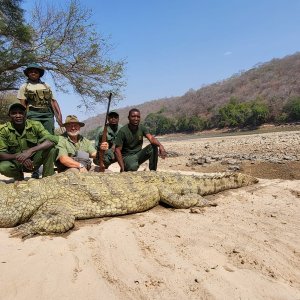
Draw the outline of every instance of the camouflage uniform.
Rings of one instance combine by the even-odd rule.
[[[33,83],[29,81],[22,85],[18,91],[17,98],[21,100],[26,100],[28,104],[27,118],[33,120],[40,121],[47,130],[52,134],[54,134],[54,114],[51,103],[52,99],[54,99],[53,94],[49,85],[41,81],[37,83]]]
[[[57,144],[59,138],[50,134],[39,122],[31,120],[25,120],[25,127],[21,135],[12,125],[10,121],[0,126],[0,152],[3,152],[11,154],[16,154],[33,147],[41,143],[46,140],[49,140]],[[55,147],[51,147],[47,149],[38,151],[31,157],[35,169],[31,170],[26,170],[24,166],[15,160],[6,160],[0,161],[0,173],[5,176],[19,180],[23,180],[23,172],[31,172],[37,170],[42,165],[44,165],[43,172],[43,177],[49,176],[54,174],[54,162],[57,154]]]

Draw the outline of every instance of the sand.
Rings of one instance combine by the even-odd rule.
[[[60,236],[38,236],[23,241],[17,238],[10,238],[10,229],[0,229],[0,299],[123,299],[300,299],[300,180],[272,179],[261,178],[257,185],[224,192],[209,197],[218,203],[217,207],[204,208],[195,214],[186,209],[176,209],[160,206],[146,212],[127,216],[88,220],[77,222],[75,228],[67,234]],[[168,161],[160,162],[160,169],[173,170],[186,166],[184,155],[181,163],[177,160],[177,164],[167,167]],[[186,142],[176,142],[174,149],[181,143],[186,146]],[[167,142],[168,147],[172,149],[172,142]],[[114,172],[119,168],[113,166]]]

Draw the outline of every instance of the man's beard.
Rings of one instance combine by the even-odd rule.
[[[80,131],[79,130],[75,132],[67,132],[68,135],[73,137],[78,136]]]

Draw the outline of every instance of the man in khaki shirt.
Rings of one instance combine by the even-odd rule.
[[[63,135],[59,137],[59,141],[57,147],[58,151],[57,160],[56,164],[59,172],[64,171],[68,169],[77,169],[81,172],[87,172],[91,167],[91,162],[90,158],[96,158],[97,151],[91,142],[80,134],[80,128],[84,126],[85,124],[79,121],[75,115],[70,115],[66,117],[65,123],[62,124],[66,128],[66,132]],[[101,150],[108,150],[108,143],[101,143]]]

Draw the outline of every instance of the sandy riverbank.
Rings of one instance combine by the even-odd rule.
[[[288,170],[277,175],[265,176],[266,170],[260,169],[261,179],[257,185],[221,193],[210,197],[218,203],[217,207],[205,208],[200,214],[193,214],[186,210],[176,210],[160,206],[146,212],[128,216],[81,221],[76,223],[76,228],[64,236],[39,236],[24,241],[9,237],[10,229],[0,229],[0,280],[1,284],[0,299],[257,299],[300,299],[300,180],[286,180],[294,178],[299,179],[299,168],[289,168],[283,163],[278,163],[279,167]],[[298,132],[281,138],[277,135],[261,136],[248,145],[249,138],[215,138],[204,140],[165,142],[166,149],[181,155],[158,162],[160,170],[197,172],[205,170],[215,171],[229,166],[218,161],[202,165],[187,166],[190,157],[216,155],[218,151],[243,153],[260,148],[264,153],[266,144],[260,143],[267,140],[270,155],[282,150],[281,145],[287,148],[297,142]],[[248,172],[246,161],[241,161],[241,172]],[[291,156],[299,150],[299,146],[295,145],[287,155]],[[259,161],[249,162],[250,166],[261,164]],[[299,161],[286,161],[296,167]],[[117,166],[113,166],[112,170],[118,170]]]

